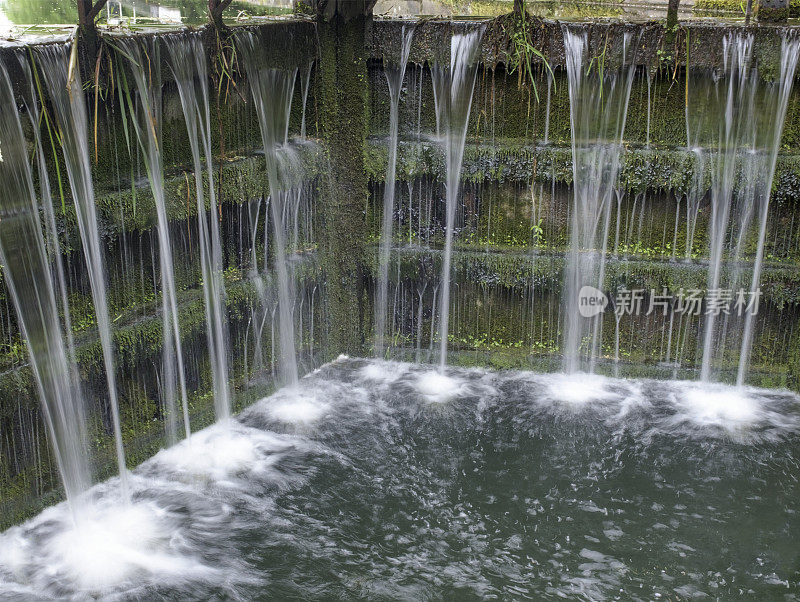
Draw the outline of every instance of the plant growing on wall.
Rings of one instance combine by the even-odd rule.
[[[516,73],[518,78],[518,87],[528,86],[532,87],[537,103],[539,99],[534,68],[534,62],[538,58],[550,74],[554,78],[552,69],[545,55],[534,45],[532,31],[531,22],[524,4],[524,0],[516,0],[515,5],[515,11],[510,17],[508,25],[504,25],[503,28],[511,43],[507,63],[508,72],[512,74]]]

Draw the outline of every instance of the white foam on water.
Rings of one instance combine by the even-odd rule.
[[[319,401],[313,397],[298,393],[295,395],[287,396],[276,399],[268,406],[267,411],[270,417],[284,423],[299,425],[310,425],[316,422],[320,419],[328,412],[329,408],[328,404]]]
[[[0,568],[5,571],[9,572],[12,576],[19,577],[26,564],[30,559],[30,547],[29,542],[22,537],[20,527],[14,527],[5,533],[0,535]]]
[[[134,504],[129,506],[113,507],[93,513],[78,526],[60,531],[44,547],[44,553],[50,557],[51,567],[58,567],[80,591],[101,591],[137,578],[170,577],[185,577],[214,571],[191,558],[176,554],[169,546],[174,529],[164,512],[150,504]]]
[[[153,458],[153,462],[166,466],[189,477],[208,481],[223,482],[233,477],[263,469],[274,462],[276,452],[286,448],[289,444],[277,435],[244,426],[235,421],[225,421],[193,434],[191,438],[160,452]]]
[[[44,512],[28,523],[7,532],[0,541],[0,573],[9,574],[16,583],[3,583],[0,592],[21,591],[27,588],[42,595],[54,591],[57,597],[91,598],[145,581],[180,585],[188,580],[218,578],[221,571],[204,564],[195,556],[177,548],[173,543],[181,540],[179,522],[165,511],[150,502],[125,503],[102,499],[98,504],[88,507],[78,523],[73,522],[68,506],[62,503]]]
[[[547,387],[549,397],[557,401],[574,406],[581,406],[591,403],[604,402],[621,399],[622,395],[610,389],[611,379],[595,374],[575,373],[573,374],[558,374],[546,375],[543,379]]]
[[[414,384],[416,390],[430,402],[435,403],[443,403],[448,401],[461,394],[464,385],[461,381],[434,370],[424,372],[418,376]]]
[[[373,361],[362,367],[358,372],[359,376],[363,379],[377,383],[388,384],[395,382],[408,370],[409,365],[404,363],[383,361],[379,362]]]
[[[680,383],[676,388],[674,399],[678,412],[674,418],[675,422],[688,422],[700,427],[716,427],[732,433],[748,429],[763,423],[768,417],[767,409],[757,395],[747,389],[715,384],[689,383]]]
[[[730,388],[711,389],[707,387],[694,387],[687,391],[684,397],[684,404],[695,419],[701,422],[715,424],[719,423],[730,424],[752,423],[758,421],[762,414],[761,408],[757,400],[749,396],[743,391]]]

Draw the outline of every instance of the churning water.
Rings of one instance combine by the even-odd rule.
[[[23,600],[40,597],[170,599],[177,597],[257,599],[471,599],[505,595],[517,598],[634,599],[712,597],[794,598],[800,590],[797,543],[800,532],[797,468],[800,458],[798,397],[792,393],[696,383],[613,379],[583,373],[552,375],[449,368],[442,374],[431,366],[340,358],[228,421],[220,422],[152,458],[130,474],[131,505],[123,505],[113,480],[89,490],[87,518],[77,527],[63,503],[0,536],[0,597]]]

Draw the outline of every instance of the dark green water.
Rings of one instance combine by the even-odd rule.
[[[231,426],[218,425],[159,455],[134,472],[134,510],[114,508],[113,483],[98,487],[89,526],[68,532],[61,506],[4,535],[7,555],[0,555],[5,595],[51,592],[74,596],[115,594],[125,599],[322,599],[326,600],[615,599],[797,599],[800,592],[798,397],[789,393],[679,382],[613,380],[602,377],[454,370],[443,380],[429,366],[342,359],[303,379],[298,390],[281,392],[254,405]],[[84,549],[78,560],[58,557],[64,546]]]

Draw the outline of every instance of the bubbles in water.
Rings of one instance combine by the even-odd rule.
[[[287,396],[274,402],[268,407],[267,412],[272,418],[281,422],[298,425],[309,425],[318,421],[328,410],[328,405],[319,401],[314,398],[298,393]]]
[[[549,375],[544,378],[549,394],[554,400],[578,406],[594,402],[599,402],[620,399],[620,394],[610,389],[611,380],[599,375],[581,373],[563,374]]]
[[[443,403],[452,399],[460,394],[462,390],[462,382],[437,371],[427,371],[418,376],[415,385],[417,391],[425,397],[429,402],[436,403]]]
[[[226,481],[232,477],[261,469],[274,461],[273,453],[286,448],[289,444],[278,436],[242,425],[234,421],[226,421],[215,425],[192,435],[190,439],[161,452],[152,459],[160,467],[174,470],[187,477],[215,482]]]

